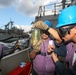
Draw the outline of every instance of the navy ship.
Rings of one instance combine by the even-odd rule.
[[[58,3],[51,4],[42,6],[39,6],[39,9],[38,14],[35,18],[35,21],[32,23],[34,23],[40,20],[45,21],[43,20],[48,20],[52,22],[54,29],[55,27],[56,23],[57,25],[57,20],[59,13],[60,15],[61,10],[72,5],[76,5],[76,1],[75,0],[71,0],[67,1],[68,0],[62,0],[62,2]],[[3,57],[0,61],[0,75],[8,75],[8,73],[9,73],[13,70],[18,66],[19,66],[21,62],[25,62],[29,61],[30,63],[29,55],[30,45],[30,41],[28,41],[28,45],[27,48],[24,49],[15,53],[10,54]],[[22,35],[12,36],[13,35],[10,36],[9,34],[9,37],[4,37],[3,35],[3,38],[0,38],[0,41],[4,42],[2,41],[6,42],[10,42],[17,39],[14,39],[15,37],[20,38],[18,37],[22,37]],[[7,27],[8,27],[8,23],[5,28],[6,28],[7,34],[9,30]],[[10,21],[11,25],[13,22]],[[48,12],[50,13],[52,14],[48,14]],[[48,10],[45,9],[48,8]],[[1,33],[0,37],[2,35]]]

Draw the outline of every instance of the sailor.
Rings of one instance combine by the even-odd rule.
[[[51,38],[49,32],[46,31],[46,30],[42,30],[40,31],[41,33],[41,37],[40,42],[41,48],[39,52],[38,53],[35,49],[35,46],[34,48],[30,53],[30,57],[33,58],[34,58],[33,61],[33,68],[32,75],[54,75],[55,73],[55,66],[51,57],[49,57],[51,56],[47,54],[48,46],[49,42]],[[49,27],[53,27],[52,26],[51,22],[46,20],[45,22]],[[37,48],[37,43],[36,46]],[[38,43],[38,45],[39,45],[39,44]]]
[[[66,8],[62,10],[58,18],[58,23],[56,27],[58,29],[58,33],[57,31],[53,29],[48,27],[49,26],[42,24],[40,27],[40,22],[35,24],[34,27],[40,28],[41,29],[46,30],[51,34],[53,35],[56,40],[57,44],[58,43],[64,42],[64,45],[66,45],[67,51],[66,61],[68,61],[69,65],[68,67],[67,67],[59,61],[59,60],[56,53],[54,52],[52,52],[51,57],[52,57],[54,62],[55,62],[56,71],[61,75],[76,75],[76,15],[75,10],[76,12],[76,6],[74,5],[75,6],[71,6]],[[53,49],[52,50],[50,46],[50,51],[54,50]],[[68,43],[65,43],[66,42]]]
[[[0,60],[3,56],[3,48],[1,44],[0,45]]]

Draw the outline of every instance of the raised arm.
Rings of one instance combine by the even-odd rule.
[[[46,30],[53,36],[56,41],[56,42],[60,44],[62,41],[62,40],[59,36],[57,31],[53,28],[51,28],[42,21],[37,21],[33,26],[40,29],[45,30]]]

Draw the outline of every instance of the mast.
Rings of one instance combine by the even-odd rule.
[[[62,9],[66,8],[65,7],[65,4],[66,0],[62,0]]]
[[[10,20],[10,22],[9,22],[5,25],[5,29],[6,33],[9,33],[9,29],[13,29],[12,28],[14,22]]]

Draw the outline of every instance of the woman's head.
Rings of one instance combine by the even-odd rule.
[[[41,35],[42,39],[46,40],[50,35],[50,33],[46,30],[41,30],[40,33],[41,31]],[[52,27],[52,23],[50,21],[46,20],[43,22],[48,25],[50,27]]]
[[[41,38],[45,40],[50,36],[49,32],[45,30],[41,30],[40,32],[41,34]]]

